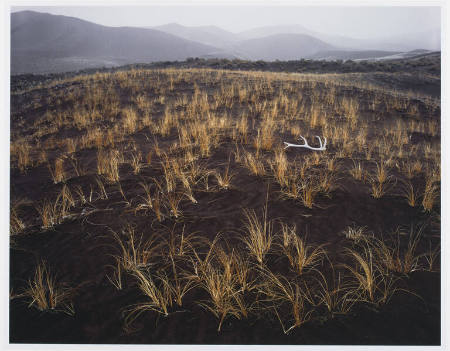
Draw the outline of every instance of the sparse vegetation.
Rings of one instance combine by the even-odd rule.
[[[215,68],[175,68],[186,63],[162,63],[67,77],[12,92],[11,110],[11,203],[10,210],[12,315],[23,313],[21,320],[36,318],[18,302],[22,297],[28,306],[44,311],[82,312],[81,317],[62,321],[60,330],[74,329],[73,333],[79,342],[161,343],[228,342],[233,337],[243,343],[256,342],[248,335],[261,332],[262,342],[317,342],[311,335],[324,335],[347,322],[352,334],[370,334],[354,315],[401,326],[404,310],[412,310],[405,318],[411,328],[426,325],[431,336],[439,322],[439,289],[420,289],[427,284],[435,284],[440,270],[440,101],[421,94],[389,89],[368,82],[366,74],[303,74],[317,66],[322,71],[336,71],[329,62],[284,62],[287,71],[296,68],[296,74],[262,72],[269,67],[280,69],[284,63],[193,59],[188,66]],[[38,265],[31,279],[28,252],[44,256],[65,280],[79,286],[80,298],[72,300],[72,291],[59,281],[44,262]],[[294,142],[302,136],[317,144],[316,135],[328,139],[326,150],[316,151],[298,148],[283,149],[283,141]],[[340,63],[339,69],[363,70],[384,67],[382,63],[346,62]],[[392,79],[394,87],[397,74],[378,72],[378,81]],[[431,300],[426,314],[418,301]],[[55,341],[48,333],[43,333],[43,341]],[[13,334],[23,329],[13,322]],[[393,339],[378,338],[377,342],[390,343]],[[49,329],[59,322],[49,321]],[[244,68],[249,71],[222,70]],[[400,68],[393,62],[392,71]]]
[[[74,290],[64,286],[56,280],[56,278],[49,270],[45,262],[40,262],[36,268],[34,277],[28,280],[28,285],[23,294],[28,300],[28,305],[36,308],[41,311],[59,311],[73,315],[75,312],[72,304],[70,300],[73,294]]]

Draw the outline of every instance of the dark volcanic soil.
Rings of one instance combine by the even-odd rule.
[[[327,278],[332,275],[330,260],[339,271],[343,265],[355,262],[343,250],[357,246],[342,233],[350,226],[361,226],[377,237],[396,242],[395,230],[425,227],[416,252],[420,254],[440,244],[440,206],[438,202],[431,212],[424,211],[421,206],[412,207],[397,193],[399,183],[391,182],[392,190],[378,200],[370,195],[370,185],[352,178],[347,171],[354,165],[350,158],[338,158],[337,186],[327,195],[319,193],[311,210],[297,200],[284,197],[280,185],[270,176],[254,176],[231,156],[236,149],[233,139],[225,136],[208,158],[199,161],[209,169],[223,172],[229,163],[233,177],[229,189],[221,189],[213,175],[208,178],[208,190],[202,185],[194,189],[195,204],[184,197],[180,204],[182,215],[178,219],[168,216],[160,223],[152,210],[136,210],[144,191],[139,182],[164,179],[158,157],[134,175],[128,163],[120,165],[120,184],[123,194],[117,184],[104,183],[108,199],[102,199],[96,181],[97,148],[89,148],[75,152],[88,171],[80,177],[68,165],[66,185],[72,190],[79,186],[87,194],[93,191],[93,200],[84,204],[77,202],[66,219],[51,228],[43,229],[36,203],[47,197],[56,198],[64,185],[53,182],[46,164],[40,164],[21,172],[15,167],[11,168],[11,200],[24,199],[17,212],[27,227],[20,233],[11,237],[10,260],[10,343],[169,344],[300,344],[323,345],[331,344],[366,345],[440,345],[441,308],[439,259],[432,271],[421,269],[408,274],[395,274],[398,279],[397,290],[386,304],[357,303],[347,315],[332,315],[322,306],[316,306],[310,320],[303,325],[285,334],[277,318],[269,309],[249,314],[248,318],[226,317],[221,332],[217,331],[218,320],[211,312],[201,307],[198,302],[208,299],[208,295],[202,288],[194,288],[185,295],[182,306],[173,305],[168,316],[147,310],[132,325],[133,331],[123,327],[127,309],[144,299],[132,274],[124,273],[122,290],[116,289],[108,280],[120,249],[111,232],[120,233],[129,224],[146,240],[156,233],[168,239],[171,234],[192,233],[212,241],[219,232],[230,248],[245,250],[241,238],[244,233],[244,209],[253,209],[261,217],[266,204],[276,232],[280,230],[280,221],[296,226],[298,234],[305,235],[309,244],[324,244],[328,257],[317,267]],[[41,259],[45,261],[62,285],[74,288],[72,297],[73,315],[58,311],[41,311],[29,305],[30,299],[21,295]],[[12,104],[12,137],[34,132],[29,128],[21,129],[20,125],[30,126],[46,109],[24,104],[36,92],[14,97]],[[275,252],[269,252],[266,265],[278,273],[292,277],[288,261]],[[149,132],[144,130],[129,136],[145,156],[155,145],[145,137]],[[286,154],[290,163],[312,155],[312,151],[301,149],[287,149]],[[54,138],[60,140],[78,135],[77,129],[66,128],[55,133]],[[160,140],[161,150],[178,138],[174,133]],[[425,133],[415,135],[417,144],[427,139],[439,143],[439,137],[431,137]],[[414,183],[422,187],[425,182],[424,175],[413,177]],[[363,160],[365,168],[371,172],[376,168],[373,162]],[[327,152],[335,155],[338,149],[331,140]],[[50,160],[61,151],[57,148],[48,152]],[[405,249],[408,237],[401,237],[401,249]],[[393,167],[390,173],[395,177],[402,177]],[[307,139],[311,141],[316,131],[310,130]],[[283,135],[279,140],[292,140],[292,136]],[[420,257],[420,265],[426,266],[425,257]],[[253,130],[249,136],[257,136]]]

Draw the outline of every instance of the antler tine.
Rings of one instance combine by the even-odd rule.
[[[285,149],[292,147],[306,148],[311,150],[320,151],[325,151],[326,149],[327,140],[328,139],[324,138],[324,143],[322,143],[322,141],[320,137],[318,136],[316,136],[319,140],[320,147],[310,147],[306,139],[302,136],[300,136],[300,140],[301,138],[304,142],[304,144],[302,145],[297,144],[293,144],[286,142],[284,142],[285,146]]]
[[[322,142],[320,137],[316,135],[315,137],[318,138],[319,142],[320,148],[322,148]]]
[[[308,142],[307,141],[304,137],[300,135],[300,138],[304,141],[305,145],[304,143],[305,146],[309,146]]]

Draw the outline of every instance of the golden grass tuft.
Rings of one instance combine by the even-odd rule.
[[[263,264],[264,258],[269,251],[273,240],[273,222],[267,218],[267,204],[264,209],[262,219],[259,218],[254,210],[244,209],[245,222],[244,220],[245,235],[241,239],[246,246],[251,255],[255,258],[257,262],[261,265]]]
[[[320,245],[315,247],[306,244],[305,240],[297,235],[295,225],[291,227],[284,223],[281,223],[282,238],[283,238],[281,247],[283,253],[288,259],[291,267],[298,275],[302,275],[307,270],[317,267],[323,260],[326,256],[326,252],[324,249],[324,245]]]
[[[22,294],[30,299],[29,306],[35,307],[40,311],[50,311],[63,312],[72,315],[75,313],[72,303],[69,301],[73,294],[73,289],[68,288],[57,282],[56,277],[51,274],[45,262],[40,262],[36,268],[33,279],[28,279],[28,286]]]
[[[259,176],[264,176],[266,172],[265,167],[263,162],[258,156],[253,154],[253,153],[246,151],[244,151],[243,158],[243,162],[246,168],[249,169],[252,174]]]
[[[217,171],[214,172],[215,177],[220,188],[227,189],[230,187],[232,178],[234,177],[234,175],[230,170],[230,158],[227,165],[227,166],[222,174]]]
[[[363,180],[364,176],[364,170],[361,164],[361,162],[356,162],[354,159],[353,161],[353,168],[349,170],[349,172],[352,176],[355,179],[360,181]]]
[[[126,226],[122,231],[121,235],[115,232],[112,232],[113,237],[119,245],[120,254],[114,256],[120,263],[123,269],[127,271],[133,272],[141,268],[144,268],[151,264],[160,258],[159,251],[161,243],[158,243],[158,235],[152,234],[148,239],[144,239],[144,234],[142,233],[138,237],[134,228],[130,226]]]
[[[303,287],[298,283],[287,278],[281,275],[277,275],[266,269],[262,269],[261,274],[263,277],[263,283],[259,285],[258,291],[265,296],[262,302],[266,302],[270,304],[280,323],[285,334],[287,334],[293,329],[301,326],[311,319],[311,315],[313,311],[311,307],[314,303],[311,297],[307,286]],[[288,313],[282,312],[286,304]],[[290,325],[285,326],[287,317]]]
[[[422,205],[425,211],[430,212],[431,212],[435,204],[435,203],[439,196],[439,188],[435,180],[432,176],[427,176],[426,181],[425,188],[423,194],[422,201]]]
[[[97,174],[104,175],[107,182],[110,183],[114,183],[118,182],[120,178],[119,173],[119,166],[123,161],[123,155],[117,150],[111,150],[107,151],[103,149],[99,149],[97,153]]]
[[[64,158],[59,157],[55,159],[54,163],[54,167],[52,167],[49,163],[48,166],[49,170],[54,183],[56,184],[62,182],[66,179],[66,176],[64,168]]]
[[[226,270],[220,269],[220,267],[214,267],[210,262],[205,268],[200,271],[200,286],[209,294],[210,300],[205,301],[200,303],[200,305],[214,314],[219,321],[217,331],[220,332],[223,323],[226,318],[230,316],[240,319],[243,317],[247,317],[248,311],[243,298],[243,293],[239,288],[239,280],[237,276]]]

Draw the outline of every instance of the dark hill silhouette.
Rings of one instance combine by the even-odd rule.
[[[143,62],[174,60],[183,60],[189,57],[200,57],[220,50],[214,47],[183,39],[167,33],[152,29],[128,27],[108,27],[71,17],[54,15],[29,11],[25,11],[11,14],[11,54],[12,72],[27,72],[36,62],[43,63],[48,62],[47,67],[41,67],[41,71],[52,71],[52,63],[63,61],[69,64],[73,61],[75,67],[77,62],[88,66],[92,62],[98,63],[103,62],[108,65]]]
[[[302,34],[276,34],[265,37],[246,40],[241,42],[235,46],[236,50],[237,50],[249,59],[258,60],[274,61],[275,60],[296,60],[313,55],[320,51],[333,49],[334,47],[320,40],[308,35]]]
[[[430,47],[439,46],[439,30],[389,38],[364,40],[314,32],[300,25],[269,26],[256,28],[239,33],[233,33],[214,26],[200,26],[190,27],[172,23],[156,27],[108,27],[72,17],[29,11],[11,13],[11,74],[32,73],[53,73],[92,68],[111,67],[129,64],[184,60],[188,57],[276,61],[308,59],[329,60],[373,60],[393,58],[413,49],[427,49],[427,38]]]
[[[238,36],[219,27],[215,26],[185,26],[175,23],[169,23],[161,26],[153,27],[151,28],[175,35],[182,38],[189,40],[195,41],[209,45],[222,47],[227,47],[232,43],[238,41]]]
[[[360,50],[362,51],[354,50],[327,50],[325,51],[320,51],[315,54],[308,57],[309,59],[326,60],[369,60],[386,57],[401,53],[398,51],[393,51],[371,50]]]

